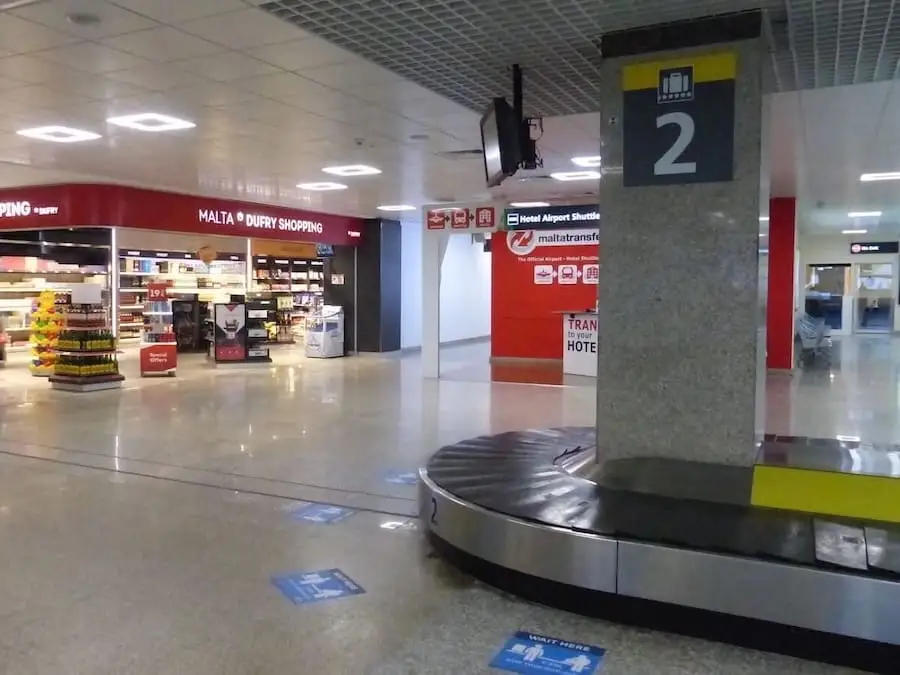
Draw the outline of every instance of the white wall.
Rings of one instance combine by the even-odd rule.
[[[421,346],[422,330],[422,229],[420,221],[401,221],[402,268],[401,273],[401,348],[409,348]]]
[[[470,234],[458,234],[450,237],[441,269],[440,320],[440,343],[490,336],[491,293],[491,259],[489,253],[485,253],[481,244],[473,244]],[[422,297],[422,226],[419,220],[410,220],[401,223],[402,247],[401,348],[420,347],[422,339],[422,319],[421,315]]]
[[[900,331],[900,311],[897,311],[898,295],[900,295],[900,280],[898,276],[900,257],[896,254],[874,254],[854,255],[850,253],[850,244],[854,241],[863,242],[867,240],[873,241],[890,240],[890,236],[885,238],[845,235],[802,235],[798,236],[799,262],[797,292],[797,307],[803,307],[807,265],[875,263],[892,263],[894,267],[893,299],[895,308],[894,315],[894,331]],[[855,295],[857,280],[856,271],[851,268],[850,287],[845,289],[843,328],[839,334],[850,333],[853,317],[852,312],[856,299]]]

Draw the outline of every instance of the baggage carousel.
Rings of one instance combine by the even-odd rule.
[[[752,469],[659,459],[621,460],[597,466],[594,428],[569,427],[518,431],[474,438],[441,448],[420,471],[419,496],[423,527],[437,552],[461,568],[492,585],[525,598],[578,613],[883,673],[900,673],[900,531],[895,526],[749,506]],[[809,439],[766,437],[760,454],[786,452]]]

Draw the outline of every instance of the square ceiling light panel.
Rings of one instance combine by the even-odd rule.
[[[146,132],[160,132],[173,131],[193,128],[197,125],[192,122],[171,116],[151,112],[122,116],[112,117],[107,119],[108,123],[118,126]]]
[[[16,132],[18,135],[29,138],[60,143],[74,143],[99,139],[101,135],[93,132],[62,126],[45,126],[20,130]]]
[[[323,172],[344,177],[353,176],[375,175],[382,173],[380,169],[368,165],[356,164],[358,165],[334,166],[323,168]]]
[[[405,204],[397,204],[395,205],[380,205],[376,208],[381,211],[392,212],[409,211],[416,210],[416,206]]]
[[[334,182],[314,182],[310,183],[299,183],[296,187],[303,190],[314,191],[330,191],[347,189],[347,186],[343,184]]]

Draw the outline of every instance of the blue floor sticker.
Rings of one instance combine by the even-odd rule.
[[[418,473],[415,471],[391,471],[386,474],[385,480],[390,483],[405,485],[416,485],[418,478]]]
[[[305,504],[290,511],[292,519],[324,524],[332,524],[340,522],[348,518],[355,513],[353,510],[343,507],[321,504]]]
[[[364,589],[353,581],[338,569],[331,569],[314,572],[291,573],[276,576],[271,579],[272,583],[281,591],[284,596],[296,605],[300,605],[341,598],[365,593]]]
[[[600,672],[606,650],[602,648],[524,632],[516,632],[506,643],[503,648],[490,663],[490,667],[516,673],[576,673],[580,675],[594,675]]]

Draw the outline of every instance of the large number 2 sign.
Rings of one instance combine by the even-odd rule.
[[[678,135],[671,147],[654,163],[653,171],[655,175],[695,174],[697,170],[696,162],[682,162],[678,161],[692,142],[695,132],[695,124],[693,118],[687,112],[672,112],[656,117],[656,128],[660,129],[668,125],[678,125]]]
[[[621,132],[617,128],[619,117],[609,118],[611,138],[621,133],[622,145],[622,187],[669,186],[733,181],[735,174],[735,142],[737,55],[728,51],[655,61],[630,63],[621,67]]]

